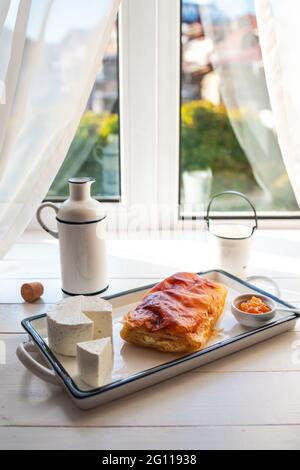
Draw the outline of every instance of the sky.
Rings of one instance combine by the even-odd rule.
[[[103,2],[108,0],[52,0],[52,6],[49,20],[47,28],[46,40],[50,42],[59,42],[70,30],[84,30],[89,29],[95,25],[100,16],[99,9],[99,2]],[[255,12],[254,4],[254,0],[182,0],[184,1],[201,4],[202,3],[210,3],[215,5],[226,13],[226,17],[233,17]],[[30,29],[29,34],[32,39],[37,36],[43,15],[46,10],[48,5],[51,0],[32,0],[31,14],[30,19]],[[15,23],[16,14],[21,0],[12,0],[10,9],[6,24],[12,27]]]
[[[65,35],[67,31],[74,30],[85,30],[95,26],[100,16],[99,9],[99,2],[104,0],[52,0],[52,5],[47,30],[46,40],[52,42],[59,42]],[[42,18],[51,0],[32,0],[29,28],[29,34],[33,39],[38,33]],[[15,23],[17,11],[21,0],[12,0],[8,16],[6,22],[7,26],[12,27]]]
[[[255,12],[254,0],[197,0],[182,0],[187,3],[204,4],[213,4],[226,13],[226,16],[230,17],[241,16],[248,13],[254,14]]]

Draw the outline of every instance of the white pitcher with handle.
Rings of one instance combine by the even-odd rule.
[[[103,293],[108,287],[106,241],[105,242],[106,226],[106,214],[101,203],[91,197],[91,186],[96,180],[88,177],[70,178],[69,185],[70,196],[59,208],[51,203],[45,203],[40,206],[37,212],[37,220],[43,229],[59,241],[62,281],[62,291],[67,295],[97,295]],[[55,210],[58,231],[54,231],[47,227],[42,218],[42,212],[46,207]]]

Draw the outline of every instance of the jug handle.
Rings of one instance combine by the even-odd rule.
[[[237,196],[247,201],[250,206],[252,210],[254,215],[255,225],[252,229],[252,231],[251,235],[253,235],[254,231],[258,228],[258,219],[256,210],[254,206],[248,198],[244,194],[237,191],[234,191],[230,190],[228,191],[224,191],[213,196],[210,201],[207,208],[207,212],[205,218],[207,225],[208,231],[210,231],[210,212],[212,204],[214,200],[222,196],[230,195]]]
[[[53,204],[51,203],[43,203],[38,209],[36,214],[37,220],[41,227],[48,233],[55,238],[58,239],[59,237],[58,231],[51,230],[51,229],[47,227],[45,223],[43,222],[41,214],[44,209],[46,208],[50,208],[54,210],[57,215],[59,209]]]

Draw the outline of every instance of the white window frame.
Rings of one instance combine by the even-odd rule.
[[[120,62],[121,104],[122,123],[121,128],[121,147],[123,178],[123,201],[131,213],[140,213],[141,218],[139,228],[153,228],[153,224],[160,228],[171,228],[178,218],[179,147],[180,65],[180,2],[172,0],[123,0],[120,25],[121,63]],[[161,209],[161,214],[155,214],[157,208]]]
[[[181,13],[180,0],[123,0],[119,16],[120,127],[121,141],[121,203],[103,203],[108,212],[109,232],[133,232],[147,230],[167,230],[200,229],[204,227],[204,220],[182,220],[179,216],[180,124],[180,80],[181,58],[180,53]],[[300,228],[300,220],[293,218],[279,219],[274,218],[260,221],[260,228]],[[39,229],[37,224],[34,220],[30,225],[29,229]],[[300,213],[279,215],[294,216]]]

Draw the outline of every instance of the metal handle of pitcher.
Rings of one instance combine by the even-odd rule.
[[[210,201],[207,208],[207,213],[205,217],[205,218],[207,225],[209,231],[210,229],[210,212],[212,204],[214,200],[224,195],[230,195],[237,196],[243,199],[248,202],[248,203],[252,209],[254,214],[255,225],[252,229],[251,235],[253,235],[254,231],[258,228],[258,221],[257,214],[256,210],[254,206],[251,202],[244,194],[237,191],[231,191],[227,190],[229,191],[224,191],[213,196]]]

